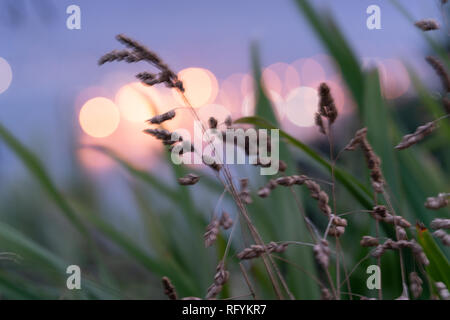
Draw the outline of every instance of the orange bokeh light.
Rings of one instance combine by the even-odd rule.
[[[120,120],[119,110],[112,100],[102,97],[97,97],[87,101],[80,110],[79,117],[79,123],[84,132],[89,135],[96,138],[103,138],[112,134],[118,127]]]
[[[185,90],[185,95],[195,109],[202,106],[213,102],[218,94],[218,83],[216,78],[212,72],[203,68],[186,68],[178,73],[178,77],[183,83]],[[180,104],[185,105],[184,101],[176,90],[173,90],[173,94],[175,98]]]
[[[155,115],[155,101],[157,94],[156,89],[151,87],[147,87],[140,83],[136,82],[123,86],[116,95],[115,101],[121,113],[126,120],[133,122],[137,122],[141,123]]]

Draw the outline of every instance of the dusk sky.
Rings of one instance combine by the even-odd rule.
[[[296,60],[326,53],[292,0],[267,1],[255,0],[233,1],[198,0],[192,1],[48,1],[22,1],[2,1],[0,8],[0,56],[8,62],[12,71],[12,82],[8,89],[0,95],[0,121],[25,143],[29,145],[35,144],[39,152],[55,162],[60,162],[64,157],[65,149],[61,146],[67,142],[67,133],[61,134],[62,130],[79,132],[77,98],[86,88],[104,86],[106,98],[114,99],[115,91],[123,85],[135,81],[133,75],[142,69],[142,65],[111,64],[100,67],[96,63],[102,54],[121,47],[114,38],[116,34],[124,33],[140,41],[163,57],[175,71],[190,67],[198,67],[210,70],[220,82],[233,74],[249,72],[249,48],[252,41],[259,42],[264,67],[279,62],[290,64]],[[405,19],[389,1],[363,0],[356,1],[342,0],[314,0],[314,6],[329,8],[361,60],[369,58],[389,59],[394,58],[409,62],[419,68],[419,72],[429,72],[422,61],[427,46],[419,31]],[[411,11],[415,18],[431,17],[441,20],[438,3],[430,6],[429,1],[417,0],[402,0],[403,4]],[[81,9],[81,30],[68,30],[66,26],[66,7],[76,3]],[[369,30],[366,26],[366,8],[373,3],[381,7],[381,30]],[[11,155],[0,144],[0,163],[10,163]]]

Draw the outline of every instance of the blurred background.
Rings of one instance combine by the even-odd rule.
[[[146,87],[136,81],[134,74],[151,68],[144,64],[113,63],[98,67],[97,60],[105,53],[121,47],[114,37],[120,32],[136,39],[156,52],[177,72],[187,88],[187,94],[203,120],[215,115],[221,123],[229,114],[235,119],[255,114],[256,103],[250,46],[257,42],[261,60],[262,81],[281,127],[290,134],[327,156],[326,142],[313,123],[318,101],[317,88],[321,82],[328,82],[340,114],[335,126],[339,142],[342,146],[358,127],[354,97],[347,86],[341,70],[293,1],[169,1],[99,1],[3,0],[0,5],[0,36],[3,40],[0,49],[0,124],[38,158],[51,182],[51,186],[32,162],[24,166],[23,159],[6,143],[0,142],[0,209],[4,246],[0,243],[0,251],[16,253],[0,263],[0,296],[11,298],[162,298],[158,277],[165,273],[179,274],[174,281],[186,295],[201,295],[212,281],[216,262],[225,239],[219,239],[218,254],[202,248],[202,230],[216,207],[222,190],[214,180],[189,191],[179,191],[175,178],[188,169],[171,167],[160,142],[142,133],[147,118],[183,105],[176,93],[162,86]],[[383,100],[403,122],[402,127],[407,132],[431,117],[424,110],[409,70],[419,76],[431,100],[440,97],[439,80],[423,58],[430,53],[429,42],[391,1],[318,0],[313,3],[321,14],[331,13],[351,47],[362,70],[377,69]],[[431,38],[445,46],[447,41],[447,23],[439,1],[400,0],[415,19],[436,18],[443,28]],[[63,265],[80,264],[93,287],[80,293],[67,291],[60,277],[65,275]],[[433,154],[433,164],[442,167],[448,180],[448,159],[440,151],[442,140],[427,145]],[[81,29],[68,30],[66,8],[74,3],[81,8]],[[368,30],[366,8],[373,4],[381,8],[381,30]],[[171,131],[181,127],[192,131],[192,120],[188,111],[179,108],[178,116],[167,125]],[[81,236],[61,211],[82,215],[91,236]],[[264,183],[253,168],[236,168],[237,174],[252,177],[253,192]],[[226,297],[245,294],[245,286],[238,278],[223,295]],[[303,170],[316,170],[301,153],[294,152],[294,162]],[[283,226],[273,229],[262,226],[268,240],[283,235]],[[299,285],[298,298],[318,298],[316,289],[304,294]],[[226,198],[220,205],[235,217],[235,208]],[[360,254],[350,249],[348,267],[352,267]],[[267,286],[255,267],[255,277],[262,287]],[[356,246],[360,230],[349,242],[349,246]],[[188,215],[176,201],[177,197],[183,199]],[[394,284],[387,297],[399,295]],[[314,269],[312,259],[308,256],[307,268]],[[353,200],[342,203],[343,211]],[[421,204],[431,192],[416,201]],[[257,202],[252,210],[261,212]],[[303,255],[309,255],[306,249],[299,248]],[[398,207],[403,199],[398,194]],[[237,248],[243,247],[236,238]],[[37,259],[39,264],[28,264]]]

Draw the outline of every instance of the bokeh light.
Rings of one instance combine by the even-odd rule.
[[[305,127],[311,126],[315,124],[314,118],[316,110],[317,111],[319,100],[318,94],[316,89],[309,87],[298,87],[290,92],[287,97],[284,105],[286,118],[290,120],[289,121],[298,126]]]
[[[275,71],[270,68],[265,68],[262,74],[262,80],[264,88],[269,91],[273,91],[279,94],[281,94],[282,90],[282,82],[280,78]]]
[[[272,105],[275,109],[276,116],[280,121],[284,118],[285,112],[285,102],[281,95],[274,91],[268,91],[268,97]],[[249,94],[242,100],[242,116],[251,116],[255,114],[255,109],[256,105],[254,94]]]
[[[158,100],[158,94],[155,88],[151,87],[147,87],[140,83],[136,82],[123,86],[118,92],[115,98],[115,101],[121,113],[126,120],[133,122],[139,122],[141,123],[155,115],[155,108],[154,104],[156,104]]]
[[[408,72],[405,66],[400,60],[396,59],[384,59],[379,63],[378,68],[379,70],[383,96],[387,99],[395,99],[400,97],[404,95],[408,90],[410,86],[410,80]]]
[[[300,59],[294,62],[293,65],[299,72],[300,78],[302,82],[302,86],[307,86],[315,88],[319,86],[320,83],[326,80],[326,74],[324,69],[319,62],[311,58],[305,59]]]
[[[0,57],[0,94],[6,91],[9,87],[12,81],[12,70],[8,62],[4,59]]]
[[[117,129],[120,121],[120,115],[117,107],[112,100],[102,97],[96,97],[86,102],[81,109],[79,115],[79,122],[81,127],[85,133],[93,137],[102,138],[109,136]]]
[[[216,78],[212,72],[203,68],[186,68],[178,73],[178,77],[183,83],[185,90],[185,95],[195,109],[208,104],[214,102],[218,92],[218,83]],[[185,105],[183,100],[174,88],[173,93],[175,98],[180,104]]]

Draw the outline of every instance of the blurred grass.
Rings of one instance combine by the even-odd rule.
[[[171,278],[181,296],[204,296],[213,279],[217,262],[223,255],[228,234],[221,235],[216,248],[204,248],[202,235],[214,208],[203,203],[204,198],[218,199],[224,188],[212,177],[202,172],[201,184],[184,189],[136,166],[115,151],[102,146],[86,146],[111,158],[123,168],[127,175],[128,185],[139,213],[138,222],[146,236],[144,241],[138,241],[136,231],[114,225],[96,202],[101,201],[91,194],[62,191],[53,181],[45,165],[32,150],[23,144],[0,124],[0,139],[22,162],[52,205],[51,210],[43,199],[22,197],[21,201],[30,201],[30,207],[36,207],[34,214],[42,215],[42,223],[33,223],[32,228],[52,228],[64,244],[74,249],[64,250],[65,245],[48,242],[36,235],[27,235],[25,225],[15,221],[13,226],[0,220],[0,251],[12,251],[21,257],[18,262],[0,261],[0,296],[9,299],[45,299],[54,298],[89,299],[163,298],[160,279],[163,275]],[[423,206],[425,198],[450,189],[448,142],[450,138],[449,124],[446,120],[429,140],[433,142],[432,149],[426,141],[408,150],[396,151],[392,149],[411,125],[383,98],[378,74],[375,70],[363,71],[350,45],[329,13],[320,13],[306,0],[297,0],[296,4],[336,63],[357,106],[356,127],[368,127],[368,137],[376,152],[382,158],[382,168],[387,180],[395,209],[411,221],[422,221],[427,227],[435,215]],[[275,190],[269,199],[254,197],[254,202],[247,207],[265,242],[293,240],[310,242],[310,237],[291,193]],[[335,170],[338,183],[338,212],[370,208],[372,204],[368,176],[357,175],[366,169],[361,155],[356,153],[345,157]],[[319,288],[308,274],[321,277],[309,248],[291,247],[282,256],[303,268],[306,273],[292,265],[281,261],[277,262],[295,297],[301,299],[315,299],[319,297]],[[281,129],[280,158],[288,163],[288,174],[304,173],[297,159],[306,154],[306,163],[319,170],[324,177],[329,177],[330,165],[327,156]],[[257,101],[256,115],[236,121],[266,128],[279,128],[279,124],[261,82],[261,67],[257,46],[252,46],[252,61]],[[348,228],[342,239],[345,255],[345,265],[350,271],[369,251],[357,245],[361,236],[374,232],[368,215],[350,215]],[[448,250],[428,234],[421,233],[418,237],[431,261],[429,271],[434,280],[442,280],[448,284]],[[400,294],[398,257],[390,253],[382,259],[383,287],[385,298],[397,298]],[[423,103],[420,113],[432,119],[443,115],[439,101],[421,82],[420,78],[410,69],[411,78],[419,99],[410,104]],[[247,293],[243,279],[236,265],[235,253],[243,248],[244,236],[238,234],[231,246],[229,266],[232,273],[231,281],[222,294],[223,298]],[[273,298],[271,287],[260,261],[249,265],[251,278],[258,290],[258,297]],[[365,285],[367,265],[376,263],[371,259],[363,262],[350,278],[353,291],[368,296],[376,296]],[[65,289],[66,267],[76,261],[83,271],[82,291],[69,291]],[[326,226],[326,221],[306,194],[299,188],[294,192],[320,229]],[[44,218],[46,211],[56,210],[65,220],[72,232],[61,226],[59,222]],[[268,177],[259,177],[254,170],[249,173],[253,191],[265,183]],[[167,161],[172,177],[180,177],[188,172],[188,168],[173,165],[171,161]],[[431,48],[440,56],[447,52],[440,44],[430,38]],[[95,189],[90,181],[78,174],[83,189]],[[14,206],[6,200],[0,206],[0,212],[14,210]],[[415,269],[414,261],[406,254],[405,261],[408,270]],[[449,211],[439,210],[438,215],[449,218]],[[392,230],[385,228],[384,236],[392,234]],[[224,206],[230,205],[231,200],[225,197]],[[415,232],[409,232],[410,237],[416,237]],[[413,123],[413,128],[423,123]],[[124,269],[131,274],[123,275]],[[167,207],[154,204],[165,203]]]

